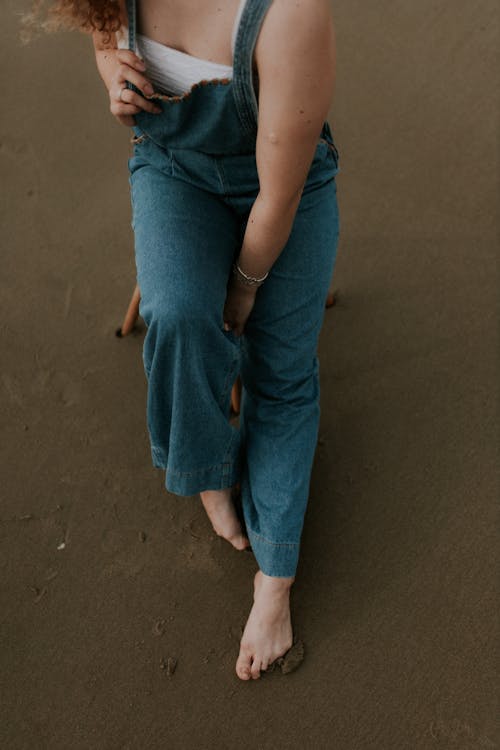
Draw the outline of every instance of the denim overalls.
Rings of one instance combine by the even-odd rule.
[[[337,151],[328,122],[324,123],[289,239],[263,286],[257,292],[255,305],[241,338],[223,328],[223,308],[232,265],[241,248],[249,213],[260,189],[255,157],[258,108],[254,86],[257,82],[252,67],[253,50],[264,16],[272,0],[248,0],[242,15],[235,44],[233,78],[200,82],[182,96],[157,96],[162,114],[139,113],[135,116],[133,156],[129,160],[137,280],[141,291],[140,313],[147,327],[142,356],[148,382],[147,423],[154,465],[166,471],[166,488],[175,494],[190,495],[209,489],[223,489],[240,482],[243,514],[251,546],[261,570],[269,576],[295,576],[319,422],[319,378],[317,344],[338,243],[339,225],[335,175],[339,172]],[[229,422],[231,387],[239,373],[244,383],[239,427]],[[135,1],[128,0],[129,48],[135,50]]]

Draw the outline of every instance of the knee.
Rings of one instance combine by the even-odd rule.
[[[195,336],[206,328],[208,315],[206,310],[201,309],[194,298],[189,299],[183,295],[171,290],[167,294],[159,291],[160,290],[141,296],[140,313],[148,328],[153,328],[162,338],[174,335],[179,338],[185,335]]]
[[[198,351],[203,335],[203,320],[196,315],[188,304],[178,302],[174,304],[172,300],[146,298],[141,305],[140,312],[147,326],[147,330],[143,350],[143,360],[145,369],[149,377],[153,367],[159,368],[162,373],[166,367],[178,368],[181,362],[190,362],[193,345]]]
[[[204,307],[198,302],[175,295],[170,295],[168,299],[161,297],[145,297],[140,312],[147,326],[147,330],[143,350],[143,361],[148,377],[154,367],[159,371],[165,374],[165,368],[174,370],[181,379],[186,380],[204,371],[207,378],[213,377],[214,373],[224,373],[238,358],[238,354],[222,327],[222,310],[219,322],[217,314],[209,307]]]

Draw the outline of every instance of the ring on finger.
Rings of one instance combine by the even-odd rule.
[[[120,90],[119,95],[118,97],[119,101],[123,102],[124,101],[122,97],[123,91],[125,91],[127,87],[122,87]]]

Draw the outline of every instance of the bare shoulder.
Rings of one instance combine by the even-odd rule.
[[[334,26],[330,0],[273,0],[265,16],[255,49],[255,62],[259,71],[264,68],[269,69],[290,65],[295,66],[306,66],[311,69],[324,65],[328,66],[334,62],[335,46]]]

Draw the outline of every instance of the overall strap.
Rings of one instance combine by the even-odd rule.
[[[136,38],[136,0],[126,0],[126,7],[128,19],[128,49],[135,52]],[[130,81],[126,81],[126,87],[142,95],[140,91]]]
[[[136,0],[126,0],[126,5],[128,20],[128,49],[135,52],[135,46],[136,42],[135,38],[136,34]]]
[[[233,87],[236,105],[243,128],[249,134],[254,134],[257,128],[258,108],[253,81],[252,60],[257,38],[265,15],[271,4],[272,0],[247,0],[240,21],[237,33],[233,58]]]

